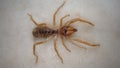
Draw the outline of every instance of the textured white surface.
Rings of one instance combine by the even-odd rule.
[[[58,14],[57,18],[57,22],[60,18],[66,14],[70,14],[72,16],[66,19],[67,20],[71,19],[69,18],[80,17],[90,21],[94,23],[95,27],[94,28],[84,25],[74,25],[75,27],[80,26],[81,30],[82,31],[75,34],[77,37],[78,35],[81,37],[85,36],[84,39],[88,40],[95,43],[99,43],[101,44],[100,48],[88,48],[87,50],[81,49],[78,48],[68,43],[67,46],[71,49],[71,53],[67,52],[61,44],[59,40],[58,41],[58,49],[64,60],[64,64],[60,63],[60,62],[54,51],[53,46],[53,40],[49,41],[45,44],[41,45],[37,48],[37,52],[39,56],[39,62],[38,64],[34,64],[35,58],[32,53],[32,46],[34,42],[31,32],[35,25],[32,23],[27,15],[27,13],[31,13],[36,21],[41,22],[45,22],[49,24],[52,24],[52,16],[57,7],[61,5],[63,1],[55,0],[0,0],[0,68],[119,68],[120,66],[120,38],[120,1],[118,0],[67,0],[67,2],[63,8],[62,8]],[[85,28],[85,31],[81,28]],[[59,22],[56,24],[59,25]],[[78,34],[80,33],[82,34],[80,35]]]

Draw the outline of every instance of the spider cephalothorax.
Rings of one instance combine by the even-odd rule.
[[[75,34],[73,33],[77,31],[78,30],[71,26],[64,26],[60,29],[60,33],[64,36],[69,36],[73,34]]]

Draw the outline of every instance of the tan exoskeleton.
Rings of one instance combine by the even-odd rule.
[[[55,12],[53,16],[53,28],[50,28],[49,25],[45,24],[47,23],[42,23],[38,24],[33,18],[31,14],[27,14],[31,17],[30,18],[32,21],[36,26],[33,31],[32,33],[35,38],[46,38],[46,39],[45,41],[35,42],[33,46],[33,54],[36,58],[36,64],[38,61],[38,56],[35,51],[36,51],[36,46],[38,46],[38,44],[42,44],[45,43],[52,38],[54,38],[54,49],[57,55],[61,61],[62,64],[63,62],[63,60],[58,51],[56,45],[56,41],[58,37],[59,34],[63,45],[67,51],[71,52],[71,50],[65,45],[64,40],[65,39],[69,40],[70,42],[79,47],[80,47],[82,46],[78,46],[78,45],[74,43],[74,41],[79,42],[83,44],[85,44],[91,46],[99,46],[98,44],[94,44],[86,41],[84,40],[72,38],[70,36],[75,32],[78,30],[71,26],[71,25],[76,22],[79,21],[79,22],[88,24],[92,26],[93,26],[95,25],[90,22],[79,18],[74,18],[66,22],[65,23],[63,26],[62,22],[63,24],[63,19],[71,15],[68,15],[70,14],[63,16],[60,20],[60,26],[58,30],[56,27],[56,15],[60,9],[64,6],[65,2],[59,7],[58,8]],[[82,48],[84,48],[83,46]]]

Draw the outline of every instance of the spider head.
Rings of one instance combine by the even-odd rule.
[[[78,30],[71,26],[64,26],[60,29],[60,33],[65,36],[69,36],[73,34],[73,33],[77,31]]]

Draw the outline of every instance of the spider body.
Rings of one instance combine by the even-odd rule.
[[[46,26],[40,26],[42,27],[37,27],[33,29],[32,33],[34,37],[39,38],[48,38],[50,36],[58,33],[58,30],[55,30],[50,28]]]
[[[69,41],[74,45],[81,48],[85,48],[85,47],[77,45],[74,41],[78,42],[79,43],[85,44],[89,46],[99,46],[98,44],[90,43],[92,42],[87,42],[87,41],[75,38],[71,38],[71,35],[75,33],[75,32],[78,30],[70,25],[74,24],[76,22],[83,23],[93,26],[95,25],[90,22],[85,20],[84,20],[80,18],[74,18],[65,22],[64,26],[63,23],[63,19],[71,15],[68,14],[64,16],[63,17],[62,16],[60,20],[60,24],[59,28],[56,28],[56,15],[60,9],[64,6],[65,2],[59,7],[58,8],[55,12],[53,16],[53,28],[50,28],[49,25],[48,25],[45,23],[39,23],[34,20],[31,14],[28,14],[31,20],[36,26],[33,30],[32,33],[35,38],[46,38],[46,40],[38,42],[35,42],[33,45],[33,55],[34,55],[36,59],[36,64],[38,61],[38,55],[36,53],[36,47],[40,44],[46,43],[48,40],[52,40],[53,37],[54,45],[54,49],[56,53],[56,54],[61,61],[61,63],[63,63],[63,59],[59,53],[57,49],[56,43],[58,36],[59,33],[60,37],[63,47],[68,51],[71,52],[71,51],[66,45],[64,41],[65,39]]]
[[[40,26],[42,27],[37,27],[33,29],[32,33],[35,38],[48,38],[48,37],[56,34],[60,34],[64,36],[69,36],[73,34],[75,34],[73,33],[77,31],[77,29],[76,29],[71,26],[64,26],[61,28],[56,30],[48,27],[46,26]]]

